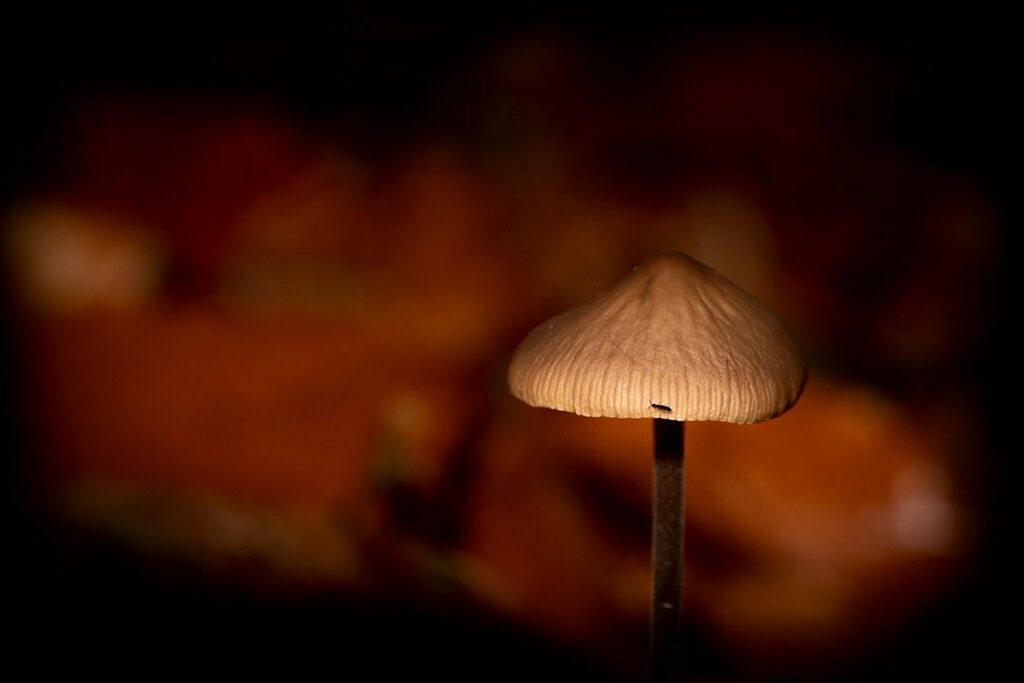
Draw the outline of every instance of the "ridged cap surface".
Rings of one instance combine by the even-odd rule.
[[[796,401],[806,380],[806,365],[803,354],[775,314],[756,298],[704,264],[682,253],[667,253],[653,257],[588,304],[576,307],[539,325],[521,343],[512,357],[509,373],[510,392],[528,404],[597,417],[658,418],[688,421],[758,422],[780,415]]]

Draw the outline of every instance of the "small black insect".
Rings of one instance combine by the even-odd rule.
[[[658,404],[651,402],[650,404],[650,408],[654,409],[661,412],[668,413],[672,413],[672,409],[669,407],[664,405]]]

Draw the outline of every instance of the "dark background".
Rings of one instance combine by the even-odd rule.
[[[636,79],[676,46],[749,29],[779,37],[800,36],[893,65],[892,101],[885,103],[884,133],[925,165],[970,179],[987,194],[999,216],[988,328],[949,371],[972,377],[991,485],[982,503],[988,525],[966,578],[885,647],[840,672],[826,669],[829,681],[955,675],[981,678],[1011,662],[1010,575],[1019,509],[1013,485],[1017,478],[1011,348],[1016,315],[1014,242],[1015,179],[1009,152],[1019,137],[1009,104],[1018,80],[1009,19],[973,6],[949,9],[809,11],[795,6],[772,12],[742,6],[620,11],[505,3],[484,9],[405,12],[371,7],[369,3],[287,17],[271,12],[100,10],[77,8],[56,13],[28,12],[5,20],[3,58],[6,88],[0,199],[7,204],[44,190],[60,176],[63,123],[72,104],[108,93],[272,103],[292,113],[312,130],[348,143],[361,157],[382,163],[420,140],[443,135],[460,139],[476,136],[475,103],[489,94],[470,87],[469,70],[495,43],[540,30],[584,42],[607,68],[608,98],[624,97]],[[20,608],[11,618],[16,647],[44,669],[71,658],[79,669],[129,671],[138,654],[152,670],[190,666],[206,656],[226,674],[280,665],[300,678],[318,671],[341,677],[435,675],[461,679],[571,676],[576,679],[619,680],[580,654],[469,606],[439,610],[400,600],[395,605],[365,604],[351,596],[269,606],[232,587],[171,579],[102,544],[82,543],[40,512],[35,490],[27,484],[32,463],[21,410],[21,317],[14,305],[5,322],[12,349],[4,355],[5,429],[8,475],[9,598]],[[696,680],[761,680],[756,672],[742,672],[693,632],[686,643]],[[871,374],[848,357],[846,369],[885,386],[898,385],[899,377]],[[784,676],[802,677],[798,664]]]

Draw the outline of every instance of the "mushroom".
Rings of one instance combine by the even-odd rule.
[[[719,421],[746,424],[777,417],[797,401],[807,378],[804,356],[774,313],[752,295],[706,265],[683,253],[671,252],[655,256],[633,270],[626,278],[585,305],[578,306],[539,325],[520,343],[511,360],[508,377],[511,393],[530,405],[597,417],[654,418],[653,520],[652,529],[651,680],[656,682],[680,680],[683,509],[683,429],[685,421]]]

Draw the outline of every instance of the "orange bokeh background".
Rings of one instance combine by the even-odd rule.
[[[395,85],[415,90],[414,104],[392,102],[379,84],[348,97],[296,94],[268,76],[257,96],[238,87],[142,87],[129,76],[109,87],[87,66],[50,113],[46,172],[11,188],[4,229],[15,426],[18,516],[52,553],[27,559],[44,577],[107,553],[165,593],[199,590],[216,610],[228,584],[254,609],[304,609],[313,604],[416,607],[426,613],[495,620],[574,656],[613,680],[643,680],[649,586],[650,426],[646,421],[589,419],[526,407],[508,396],[503,374],[516,343],[534,324],[597,293],[650,253],[677,248],[704,260],[775,307],[809,351],[812,378],[798,405],[778,420],[749,427],[700,423],[687,426],[687,553],[684,585],[691,671],[710,680],[832,679],[839,671],[901,672],[918,664],[917,634],[988,575],[1003,456],[987,413],[985,357],[996,325],[1003,218],[997,190],[979,174],[934,161],[896,126],[904,91],[927,81],[915,53],[807,28],[729,24],[603,45],[606,29],[578,32],[526,22],[469,46]],[[361,17],[363,50],[417,55],[467,36],[458,22],[427,26]],[[224,49],[255,49],[274,32],[226,34]],[[107,587],[102,570],[90,570],[68,592]],[[309,36],[293,27],[276,38],[293,47]],[[198,59],[224,65],[218,50]],[[939,630],[940,644],[962,635]]]

